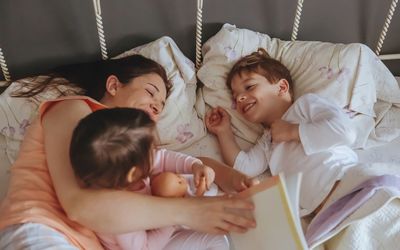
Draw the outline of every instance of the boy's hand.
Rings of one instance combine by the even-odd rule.
[[[273,122],[270,127],[272,141],[276,143],[290,141],[300,141],[299,134],[299,125],[297,124],[293,124],[279,119]]]
[[[235,192],[239,192],[243,191],[248,188],[255,185],[259,184],[259,180],[252,178],[249,177],[237,171],[238,172],[233,172],[230,178],[231,178],[232,183],[232,187]],[[227,192],[229,192],[229,190],[224,190]]]
[[[214,134],[218,136],[221,133],[225,131],[230,131],[231,129],[230,120],[230,116],[225,109],[221,108],[222,107],[218,107],[212,109],[207,112],[205,119],[206,126],[209,131]]]
[[[194,182],[197,190],[198,188],[200,193],[204,188],[205,189],[202,193],[209,189],[215,178],[215,173],[213,169],[212,168],[200,163],[196,162],[197,163],[194,163],[192,167],[192,171],[194,176]],[[197,196],[197,191],[196,194]]]

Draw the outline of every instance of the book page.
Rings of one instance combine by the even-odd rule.
[[[298,173],[293,175],[287,176],[280,174],[282,180],[283,179],[284,180],[286,189],[286,193],[290,202],[291,211],[294,216],[294,221],[296,225],[297,231],[297,232],[303,236],[304,237],[300,237],[303,246],[307,246],[306,239],[305,241],[304,233],[302,228],[300,214],[299,210],[300,188],[302,177],[302,173]]]
[[[241,193],[241,195],[252,199],[256,207],[253,215],[257,223],[256,229],[249,229],[248,233],[242,234],[233,233],[229,236],[231,237],[232,249],[239,250],[290,249],[306,249],[301,238],[305,239],[303,235],[299,235],[294,217],[291,213],[291,205],[289,200],[289,196],[285,193],[289,189],[285,187],[285,180],[281,179],[282,177],[277,176],[268,178],[260,184],[248,189]],[[296,179],[289,180],[290,190],[297,187]],[[293,198],[294,203],[297,198]]]

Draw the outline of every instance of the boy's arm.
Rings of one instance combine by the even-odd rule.
[[[217,134],[217,137],[219,144],[220,149],[225,163],[229,165],[229,166],[233,166],[235,162],[236,157],[237,157],[241,150],[236,141],[233,134],[232,130],[227,130],[222,133]]]
[[[234,162],[233,167],[237,170],[251,177],[257,176],[262,173],[268,168],[269,158],[267,157],[269,150],[269,144],[270,140],[268,136],[264,133],[262,137],[258,139],[257,143],[247,151],[240,151],[237,156]]]
[[[233,166],[236,157],[240,151],[240,148],[235,140],[230,121],[230,116],[224,108],[220,107],[216,107],[207,112],[205,119],[205,123],[208,130],[210,132],[217,136],[222,155],[225,163],[231,166]]]
[[[312,95],[300,103],[300,109],[307,117],[309,122],[304,122],[299,124],[299,136],[305,152],[308,155],[328,150],[333,147],[342,145],[351,146],[356,137],[355,131],[350,119],[341,108],[315,95]]]
[[[234,193],[242,191],[249,187],[250,187],[260,182],[256,180],[251,178],[244,174],[221,162],[207,157],[199,157],[206,165],[212,167],[215,172],[215,182],[224,192],[229,193]]]

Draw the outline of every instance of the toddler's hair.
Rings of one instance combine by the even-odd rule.
[[[155,123],[146,112],[138,109],[130,108],[112,108],[106,109],[98,110],[90,114],[81,120],[73,132],[70,147],[70,158],[76,176],[88,187],[113,188],[125,188],[128,184],[126,178],[129,171],[133,166],[142,167],[143,179],[149,175],[156,137],[155,132]]]
[[[240,77],[242,73],[250,73],[250,72],[259,74],[265,77],[270,83],[274,84],[281,79],[286,79],[289,84],[289,92],[293,99],[293,83],[292,78],[289,71],[281,62],[270,57],[268,53],[262,48],[260,48],[255,52],[243,57],[238,61],[234,65],[231,70],[228,74],[226,82],[228,88],[231,89],[231,82],[234,76],[239,75]]]

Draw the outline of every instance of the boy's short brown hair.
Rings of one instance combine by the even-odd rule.
[[[262,48],[260,48],[255,52],[254,52],[249,55],[245,56],[235,63],[231,70],[228,74],[226,82],[228,88],[231,89],[231,82],[234,76],[239,75],[240,77],[243,72],[249,73],[251,72],[259,74],[263,76],[270,82],[274,84],[281,79],[286,79],[289,84],[289,93],[293,99],[293,83],[292,78],[289,71],[281,62],[270,57],[266,51]]]

